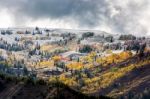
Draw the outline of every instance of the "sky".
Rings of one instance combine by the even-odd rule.
[[[76,29],[83,29],[96,30],[100,30],[113,33],[129,33],[137,35],[150,35],[150,0],[0,0],[0,28],[15,27],[34,27],[36,26],[44,28],[44,27],[49,28],[55,28]]]

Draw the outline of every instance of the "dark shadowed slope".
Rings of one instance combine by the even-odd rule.
[[[88,96],[69,88],[68,86],[61,83],[60,82],[48,83],[43,80],[40,80],[34,81],[29,78],[20,79],[13,77],[15,78],[11,79],[5,75],[3,75],[1,80],[0,81],[1,88],[0,93],[0,99],[92,99],[111,99],[103,96],[96,97],[92,96]],[[5,76],[7,77],[4,77]]]
[[[146,64],[148,65],[145,65],[139,68],[137,68],[132,71],[128,73],[124,76],[119,79],[118,79],[112,84],[108,87],[101,90],[97,94],[103,95],[107,95],[112,97],[123,98],[128,97],[127,99],[131,98],[131,99],[135,98],[136,99],[140,98],[143,99],[148,99],[150,98],[150,64]],[[144,97],[148,97],[149,98],[144,98]],[[148,94],[149,96],[147,96]],[[136,98],[137,97],[139,98]]]

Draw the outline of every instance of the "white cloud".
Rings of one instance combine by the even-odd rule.
[[[150,0],[16,0],[12,1],[8,0],[0,0],[0,9],[8,9],[6,10],[0,10],[0,27],[20,26],[33,27],[37,26],[42,27],[58,28],[79,29],[91,29],[102,30],[107,32],[118,33],[131,33],[137,35],[139,35],[150,34]]]
[[[3,9],[4,10],[0,10],[0,28],[4,28],[11,27],[14,25],[13,22],[12,15],[7,12],[7,10]]]
[[[49,28],[58,28],[73,29],[78,29],[78,26],[77,25],[73,20],[69,19],[65,19],[61,20],[57,19],[57,20],[52,19],[48,18],[50,19],[45,19],[33,20],[29,19],[25,24],[26,27],[34,27],[39,26],[37,27],[46,28],[44,27]]]

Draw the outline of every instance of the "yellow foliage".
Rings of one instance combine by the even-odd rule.
[[[92,52],[88,55],[92,58],[96,56],[96,52]]]
[[[74,77],[70,78],[65,77],[65,75],[63,73],[61,76],[60,74],[59,81],[60,81],[69,86],[77,86],[77,82],[76,82]]]
[[[40,66],[53,66],[54,64],[54,62],[52,61],[42,61],[44,62],[40,62]]]
[[[118,55],[123,59],[126,59],[132,56],[132,52],[131,51],[125,51],[127,52],[122,52]]]
[[[137,68],[147,64],[150,64],[150,60],[144,60],[146,61],[141,61],[135,64],[131,64],[125,67],[119,69],[115,72],[111,71],[106,72],[100,76],[99,77],[95,77],[91,79],[85,79],[85,82],[86,86],[83,86],[85,87],[81,90],[85,93],[88,93],[92,91],[92,92],[97,90],[99,88],[105,88],[109,86],[111,84],[117,79],[124,76],[125,74],[131,71],[135,68]],[[89,87],[87,90],[87,88],[89,86],[92,88],[89,92]],[[94,84],[97,82],[99,84]]]
[[[69,69],[78,70],[82,69],[83,68],[83,64],[80,62],[70,62],[72,63],[67,64],[67,66]]]
[[[132,57],[132,52],[128,51],[124,52],[123,52],[116,54],[112,54],[108,56],[101,58],[99,58],[95,61],[98,61],[96,62],[103,65],[101,66],[106,66],[113,63],[117,63],[125,60],[131,57]]]
[[[51,61],[43,61],[36,64],[36,67],[41,67],[39,68],[44,67],[50,67],[54,66],[54,61],[50,60]]]
[[[87,62],[90,63],[94,61],[94,56],[95,58],[96,54],[95,52],[91,52],[91,53],[84,57],[82,57],[81,61]]]
[[[47,51],[52,49],[54,47],[51,45],[45,45],[41,46],[41,48],[42,51]]]
[[[88,56],[85,56],[83,59],[83,61],[91,63],[92,62],[93,62],[92,58]]]
[[[61,60],[61,57],[59,56],[55,56],[51,59],[55,60],[53,61],[56,62]]]
[[[106,50],[107,55],[108,54],[112,54],[112,50]]]
[[[89,68],[93,67],[93,64],[91,63],[87,64],[86,65],[85,63],[84,68],[90,69]]]

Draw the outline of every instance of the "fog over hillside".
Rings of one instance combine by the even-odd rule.
[[[150,1],[148,0],[122,0],[124,1],[118,0],[65,0],[12,0],[0,0],[0,27],[14,27],[14,26],[18,27],[22,26],[31,27],[39,26],[40,27],[63,28],[70,29],[93,29],[100,30],[113,33],[131,33],[137,35],[141,35],[145,34],[150,35],[150,28],[149,30],[150,22],[150,12],[149,14],[150,6]]]

